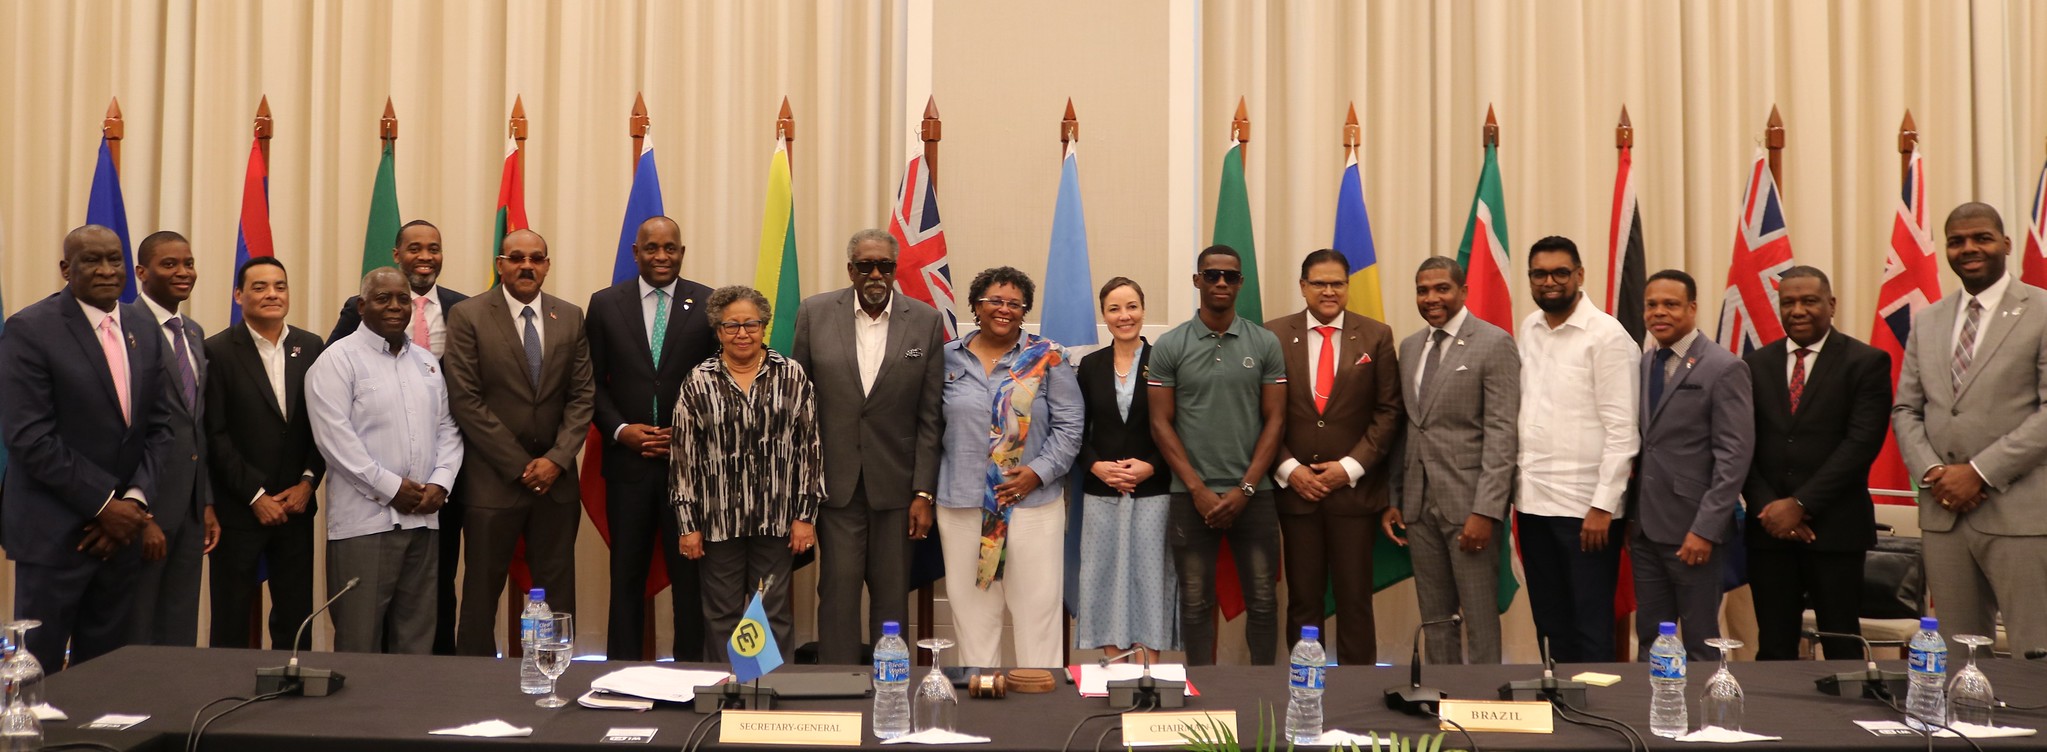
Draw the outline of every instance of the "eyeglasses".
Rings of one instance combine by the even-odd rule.
[[[877,270],[883,275],[887,276],[895,274],[897,267],[897,261],[856,261],[851,264],[860,276],[869,276]]]
[[[530,255],[498,255],[498,259],[516,266],[524,265],[530,263],[536,266],[547,264],[549,257],[546,253]]]
[[[1529,269],[1528,278],[1532,284],[1540,284],[1546,281],[1553,281],[1557,283],[1562,283],[1568,280],[1578,270],[1574,268],[1556,268],[1552,269]]]
[[[1203,279],[1210,284],[1221,282],[1234,285],[1242,282],[1243,276],[1242,271],[1219,269],[1205,269],[1200,272]]]
[[[725,334],[734,335],[743,332],[749,334],[758,334],[762,332],[767,324],[765,320],[755,320],[718,322],[715,326]]]
[[[1304,280],[1303,284],[1315,290],[1339,290],[1347,288],[1348,284],[1348,280],[1325,281],[1318,281]]]
[[[974,301],[978,304],[985,305],[1000,309],[1005,309],[1019,311],[1028,311],[1028,305],[1023,302],[1019,301],[997,298],[981,298]]]

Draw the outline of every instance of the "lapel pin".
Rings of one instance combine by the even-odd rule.
[[[1685,365],[1687,369],[1691,369],[1698,359],[1694,357],[1688,357],[1686,361]]]
[[[558,313],[557,309],[550,308],[548,314],[549,320],[558,320]]]
[[[301,350],[301,346],[292,346],[288,357],[295,358],[299,357]]]
[[[1292,340],[1291,344],[1299,344],[1300,342],[1300,338],[1296,337]]]
[[[133,333],[126,333],[127,346],[131,349],[137,348],[137,342]]]
[[[1463,346],[1467,343],[1463,340],[1459,339],[1454,342],[1458,346]]]
[[[686,311],[690,309],[694,302],[692,298],[685,298],[683,308]]]

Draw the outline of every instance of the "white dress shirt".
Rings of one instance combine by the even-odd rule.
[[[1977,337],[1972,345],[1971,356],[1973,360],[1975,348],[1980,347],[1984,333],[1991,317],[1998,315],[1999,306],[2013,279],[2011,274],[2007,273],[1981,293],[1972,296],[1964,289],[1960,290],[1960,297],[1957,301],[1955,318],[1950,335],[1948,354],[1952,358],[1954,346],[1959,343],[1961,333],[1966,323],[1969,303],[1972,298],[1979,301],[1982,309],[1979,315]]]
[[[100,336],[99,330],[105,320],[111,317],[116,337],[126,336],[122,329],[122,320],[118,313],[120,309],[118,305],[113,311],[105,311],[79,300],[79,304],[84,312],[96,345]],[[111,492],[99,511],[103,512],[110,503],[117,498],[130,498],[140,502],[146,512],[148,503],[140,487],[130,487],[122,493]],[[128,366],[132,381],[135,365],[131,361]],[[133,400],[140,399],[142,395],[131,395],[131,412]],[[132,414],[126,417],[131,423],[134,418]]]
[[[854,313],[856,344],[856,356],[864,395],[870,393],[879,371],[886,359],[887,336],[891,315],[889,305],[893,302],[892,297],[885,303],[879,316],[870,316],[858,301],[856,292]]]
[[[1583,518],[1594,507],[1621,517],[1623,497],[1632,461],[1639,450],[1637,403],[1639,393],[1641,348],[1616,319],[1597,308],[1581,295],[1566,322],[1552,330],[1540,309],[1529,314],[1520,327],[1519,346],[1522,368],[1518,497],[1515,504],[1522,513],[1544,516]]]
[[[1421,354],[1421,362],[1417,364],[1416,375],[1412,387],[1411,396],[1418,401],[1420,394],[1420,385],[1427,374],[1428,369],[1440,363],[1443,354],[1437,350],[1434,331],[1444,331],[1448,336],[1443,341],[1443,346],[1447,347],[1456,340],[1457,334],[1462,328],[1469,315],[1469,307],[1460,307],[1459,311],[1441,328],[1432,327],[1424,333],[1424,348]]]
[[[1831,330],[1819,340],[1810,345],[1801,346],[1794,341],[1786,339],[1787,354],[1785,373],[1787,387],[1791,382],[1792,375],[1800,359],[1795,352],[1802,347],[1809,351],[1803,358],[1806,376],[1809,380],[1821,351],[1825,343],[1831,337]]]
[[[546,312],[541,305],[544,298],[537,292],[532,303],[522,303],[506,288],[499,286],[504,292],[516,336],[523,345],[525,321],[523,310],[530,307],[534,310],[534,325],[541,342],[545,342]]]
[[[327,539],[333,541],[400,529],[439,528],[437,514],[405,514],[390,506],[404,479],[452,491],[465,452],[460,433],[449,410],[447,388],[438,362],[406,340],[394,356],[387,342],[365,326],[328,347],[305,377],[305,399],[316,444],[328,463]]]
[[[157,329],[170,349],[166,351],[166,356],[174,356],[177,351],[177,342],[167,324],[170,319],[182,317],[177,311],[166,309],[147,295],[138,296],[157,321]],[[198,353],[194,352],[193,344],[189,340],[186,344],[186,361],[196,378],[199,371],[198,364],[196,360]],[[190,325],[189,317],[182,325]],[[172,374],[173,381],[177,378]]]
[[[290,407],[286,392],[286,354],[283,342],[292,329],[287,325],[281,327],[277,340],[273,342],[245,322],[269,385],[282,417],[290,421]],[[261,498],[285,489],[273,490],[259,487],[255,495],[249,501],[250,505]],[[310,479],[315,476],[309,468],[302,472],[302,478]]]
[[[667,293],[669,310],[671,319],[681,302],[674,297],[679,284],[679,279],[661,288],[656,288],[646,282],[643,276],[637,280],[641,304],[644,330],[651,346],[655,327],[655,316],[657,301],[654,293],[658,289]],[[668,336],[673,336],[673,333],[663,332]]]
[[[423,297],[428,301],[425,307],[424,314],[427,321],[429,334],[429,350],[437,361],[445,353],[446,333],[445,312],[442,308],[438,285],[437,284],[426,292],[415,294],[415,298]],[[411,317],[409,314],[406,335],[409,340],[412,330]]]
[[[1306,312],[1308,322],[1308,373],[1306,379],[1312,394],[1333,396],[1333,385],[1319,384],[1317,366],[1322,356],[1322,347],[1332,348],[1331,359],[1337,369],[1343,368],[1344,364],[1341,346],[1342,313],[1334,321],[1324,322],[1311,311]],[[1302,465],[1297,459],[1287,459],[1282,461],[1274,471],[1275,483],[1283,489],[1289,487],[1291,473]],[[1353,458],[1346,455],[1337,460],[1345,469],[1349,478],[1348,487],[1355,487],[1365,473],[1365,468]],[[1336,336],[1326,338],[1316,327],[1331,326],[1336,328]]]

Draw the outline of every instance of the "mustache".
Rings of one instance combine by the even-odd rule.
[[[532,270],[528,269],[519,271],[519,279],[526,280],[532,280],[536,278],[535,274]]]

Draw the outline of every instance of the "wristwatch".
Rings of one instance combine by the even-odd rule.
[[[915,497],[926,501],[936,501],[932,493],[925,491],[916,491],[914,494]]]
[[[1243,491],[1246,496],[1256,495],[1257,489],[1255,484],[1246,482],[1239,485],[1237,489]]]

